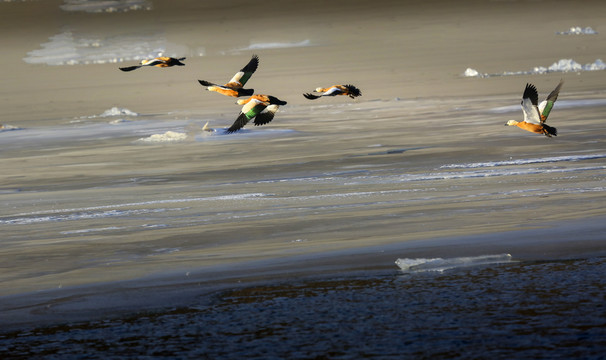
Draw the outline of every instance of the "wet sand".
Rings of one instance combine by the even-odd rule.
[[[238,286],[244,282],[394,267],[396,257],[459,256],[506,252],[523,259],[604,255],[604,157],[541,164],[501,166],[499,170],[443,167],[447,165],[604,154],[605,71],[465,79],[461,74],[469,67],[488,73],[527,70],[571,57],[584,65],[604,55],[604,3],[472,1],[454,5],[450,2],[325,2],[270,6],[253,19],[237,10],[243,3],[235,1],[209,7],[197,1],[154,1],[154,11],[117,14],[66,13],[57,8],[60,1],[0,4],[0,28],[8,66],[1,70],[0,123],[31,129],[58,129],[107,123],[105,118],[84,118],[117,106],[143,114],[133,121],[158,122],[158,128],[121,136],[83,136],[81,131],[59,143],[46,133],[29,139],[18,131],[2,133],[0,188],[2,200],[2,266],[0,286],[3,322],[16,324],[91,318],[91,308],[99,315],[184,301],[222,286]],[[188,49],[186,67],[119,72],[117,64],[54,66],[27,64],[21,59],[67,27],[75,32],[116,34],[141,29],[158,32]],[[227,81],[254,53],[261,57],[259,69],[249,82],[254,88],[288,101],[270,125],[229,136],[203,137],[200,128],[208,120],[215,129],[230,126],[239,110],[234,99],[206,92],[195,80]],[[525,82],[536,83],[542,99],[563,77],[566,82],[548,122],[559,129],[559,137],[550,139],[503,126],[507,119],[521,118],[521,110],[497,111],[498,107],[518,105]],[[353,83],[364,92],[360,99],[327,98],[311,102],[300,94],[332,83]],[[190,136],[186,142],[144,145],[136,139],[165,130],[170,122]],[[297,43],[308,39],[311,46],[233,51],[259,43]],[[591,26],[600,33],[592,36],[559,36],[554,33],[575,26]],[[14,24],[33,11],[39,19],[24,33]],[[18,223],[36,216],[51,219]],[[184,296],[174,301],[175,290]],[[203,46],[205,56],[195,56]]]

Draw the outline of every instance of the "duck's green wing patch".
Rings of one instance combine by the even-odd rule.
[[[244,67],[237,73],[234,76],[228,83],[238,82],[243,87],[258,67],[259,59],[257,55],[253,55],[253,56],[246,66]]]
[[[550,113],[553,107],[555,102],[558,98],[559,92],[563,84],[563,80],[561,80],[557,87],[549,94],[546,100],[542,102],[540,107],[538,108],[541,112],[542,118],[542,122],[546,121],[546,120]]]

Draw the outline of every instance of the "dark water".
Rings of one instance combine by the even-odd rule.
[[[515,263],[454,269],[443,272],[409,273],[386,270],[369,273],[251,287],[217,293],[187,307],[108,320],[0,334],[1,358],[91,359],[122,358],[268,359],[357,359],[361,358],[508,359],[604,359],[606,351],[606,258],[583,259]]]

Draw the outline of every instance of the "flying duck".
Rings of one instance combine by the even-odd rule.
[[[523,98],[521,102],[522,110],[524,115],[524,119],[521,123],[515,120],[509,120],[504,126],[516,126],[524,130],[540,134],[543,134],[548,137],[557,136],[557,129],[547,125],[545,123],[549,115],[558,96],[560,90],[563,84],[563,80],[562,79],[555,89],[548,95],[547,99],[538,104],[538,93],[536,88],[533,84],[527,83],[523,94]]]
[[[270,95],[254,95],[246,99],[237,100],[237,104],[243,105],[242,109],[238,117],[232,125],[232,126],[225,131],[229,134],[239,130],[245,126],[250,120],[254,118],[254,125],[257,126],[264,125],[271,122],[280,105],[285,105],[288,103]]]
[[[144,66],[166,67],[177,66],[182,66],[186,65],[180,61],[185,60],[185,57],[181,58],[163,57],[157,57],[150,60],[141,60],[140,65],[127,67],[122,67],[118,69],[126,72],[134,70]]]
[[[238,72],[237,72],[229,82],[223,85],[219,85],[203,80],[197,80],[201,85],[206,86],[208,91],[214,91],[227,96],[237,97],[244,96],[249,96],[253,95],[254,91],[253,89],[243,89],[243,87],[258,67],[259,59],[257,55],[253,55],[251,59],[246,66],[245,66]]]
[[[322,93],[321,95],[316,95],[309,93],[302,94],[307,99],[313,100],[317,99],[323,96],[327,96],[346,95],[353,99],[357,97],[362,95],[361,91],[353,85],[334,85],[327,88],[316,88],[313,92]]]

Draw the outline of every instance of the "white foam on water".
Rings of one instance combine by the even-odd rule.
[[[21,217],[9,219],[0,219],[0,225],[25,225],[52,222],[57,222],[79,220],[93,219],[113,217],[124,217],[134,215],[138,215],[154,213],[159,213],[174,210],[176,209],[145,209],[123,210],[118,210],[114,209],[105,211],[79,212],[56,215],[35,216],[29,217]]]
[[[415,181],[434,181],[447,180],[466,179],[511,176],[515,176],[539,174],[548,174],[569,173],[600,170],[606,169],[606,166],[593,166],[589,167],[569,168],[551,168],[545,169],[539,168],[517,169],[501,169],[479,170],[472,171],[450,172],[419,174],[406,174],[395,177],[379,179],[381,183],[389,183]]]
[[[49,38],[49,42],[41,44],[41,49],[30,51],[23,60],[28,63],[33,64],[62,65],[94,64],[117,63],[127,61],[139,61],[143,59],[148,59],[160,56],[170,56],[177,57],[181,54],[188,52],[186,46],[169,43],[161,34],[145,34],[110,36],[87,34],[77,34],[71,31],[66,31]]]
[[[88,118],[97,117],[105,117],[124,116],[130,116],[134,117],[139,116],[139,114],[130,110],[125,108],[113,107],[109,109],[98,115],[94,115]]]
[[[185,133],[170,131],[168,131],[162,134],[154,134],[148,137],[138,139],[137,141],[147,143],[160,143],[179,142],[183,141],[187,139],[187,134]]]
[[[499,161],[495,161],[471,163],[453,164],[442,165],[440,168],[476,168],[493,167],[517,165],[522,165],[543,163],[564,162],[579,161],[599,159],[606,158],[606,153],[600,153],[596,154],[572,155],[525,159],[515,159]]]
[[[509,254],[498,254],[494,255],[484,255],[472,257],[461,257],[442,259],[444,258],[418,258],[414,259],[402,258],[398,258],[395,262],[400,269],[405,272],[441,272],[452,269],[474,266],[499,264],[512,262],[512,256]]]
[[[124,229],[123,227],[109,226],[111,227],[96,228],[84,229],[76,230],[64,231],[60,232],[60,234],[65,235],[82,234],[86,234],[90,233],[97,232],[111,231]]]
[[[560,32],[560,31],[555,32],[558,35],[595,35],[599,33],[590,27],[586,27],[574,26],[569,29],[570,30]]]
[[[152,10],[152,5],[150,1],[142,0],[64,0],[65,4],[60,6],[61,9],[65,11],[77,11],[93,13],[108,12],[123,12],[135,10]]]
[[[219,196],[195,198],[163,199],[131,203],[116,204],[77,208],[59,209],[43,210],[25,213],[20,213],[7,216],[0,220],[0,224],[12,224],[24,222],[33,222],[52,221],[68,219],[78,219],[79,214],[83,214],[84,217],[99,217],[116,216],[122,214],[126,211],[154,211],[181,210],[179,209],[149,209],[127,210],[116,210],[121,208],[185,203],[189,202],[222,201],[240,201],[250,199],[263,198],[273,195],[262,193],[247,193],[245,194],[223,195]],[[56,216],[51,214],[64,214]],[[36,216],[38,215],[46,215],[44,216]]]
[[[465,77],[474,77],[483,78],[501,76],[523,75],[544,74],[556,72],[572,72],[593,71],[606,70],[606,64],[600,59],[598,59],[592,63],[590,63],[583,65],[571,59],[561,59],[548,67],[539,66],[535,67],[531,70],[525,71],[507,71],[500,73],[488,74],[490,73],[482,73],[475,69],[471,68],[467,68],[462,75]]]

